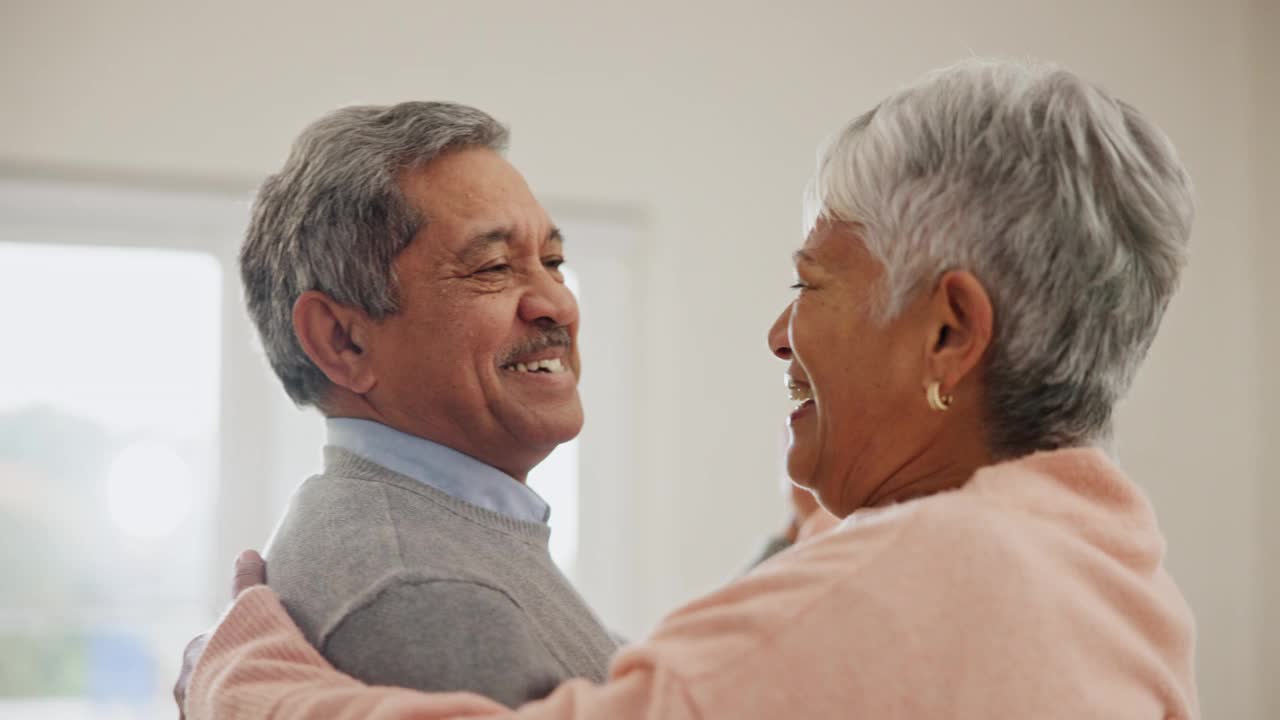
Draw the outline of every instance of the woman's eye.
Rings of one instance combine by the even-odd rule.
[[[550,258],[544,261],[544,266],[552,270],[559,270],[565,262],[565,259],[556,257],[558,258]]]
[[[809,287],[806,283],[799,281],[790,286],[790,289],[799,291],[800,290],[808,289]]]

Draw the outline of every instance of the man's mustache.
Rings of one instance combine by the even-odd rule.
[[[509,364],[524,356],[550,348],[557,347],[572,348],[573,340],[569,330],[565,327],[561,326],[542,331],[540,334],[521,343],[507,352],[499,364],[504,365]]]

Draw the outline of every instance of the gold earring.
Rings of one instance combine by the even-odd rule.
[[[941,383],[938,381],[933,381],[929,386],[926,393],[928,403],[931,409],[941,412],[947,411],[950,407],[953,401],[953,396],[949,395],[943,395],[941,392]]]

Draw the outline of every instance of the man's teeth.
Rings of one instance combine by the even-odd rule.
[[[561,360],[557,358],[542,360],[529,363],[516,363],[511,365],[503,366],[507,369],[517,372],[541,372],[553,374],[563,373],[567,371]]]

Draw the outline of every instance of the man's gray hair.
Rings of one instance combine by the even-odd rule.
[[[1135,109],[1060,67],[1022,62],[973,60],[940,70],[853,121],[821,154],[817,172],[806,193],[806,222],[809,229],[820,219],[859,224],[868,249],[886,268],[881,317],[888,322],[917,293],[930,290],[944,271],[970,270],[990,293],[995,315],[994,337],[984,365],[988,441],[1001,457],[1016,457],[1038,450],[1105,442],[1110,438],[1114,405],[1128,388],[1153,339],[1185,263],[1193,212],[1192,185],[1169,139]]]
[[[392,264],[428,220],[403,197],[398,181],[401,172],[422,166],[449,150],[466,147],[485,147],[502,152],[509,138],[506,128],[484,112],[462,105],[439,102],[407,102],[391,106],[350,106],[332,112],[307,127],[296,140],[282,170],[266,179],[258,192],[240,259],[247,308],[259,331],[268,359],[290,397],[299,405],[320,405],[331,384],[303,351],[293,331],[292,306],[303,292],[317,289],[339,303],[362,310],[377,319],[398,311],[398,286]]]

